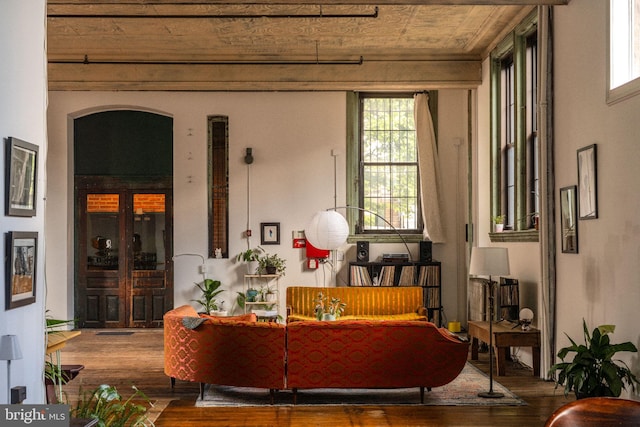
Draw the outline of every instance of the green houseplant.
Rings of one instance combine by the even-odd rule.
[[[638,380],[623,361],[612,359],[617,352],[637,352],[636,346],[630,342],[615,344],[610,343],[609,334],[614,332],[616,325],[601,325],[595,328],[590,336],[586,322],[583,318],[584,344],[578,345],[572,338],[567,335],[572,345],[561,349],[558,353],[558,357],[563,361],[553,365],[548,373],[553,376],[557,372],[556,388],[563,385],[565,397],[572,390],[578,398],[604,396],[619,397],[623,388],[626,388],[625,383],[634,391]],[[575,353],[573,360],[565,362],[565,358],[570,353]]]
[[[198,303],[204,307],[206,313],[210,313],[212,311],[216,311],[221,307],[224,302],[218,302],[215,297],[224,291],[219,289],[222,285],[219,280],[206,279],[200,283],[195,283],[197,287],[201,290],[202,294],[201,298],[197,300],[191,300]]]
[[[270,254],[266,253],[259,258],[259,266],[258,270],[259,274],[276,274],[285,275],[286,264],[286,260],[282,258],[276,254]]]
[[[318,292],[318,296],[315,300],[316,305],[315,308],[315,313],[317,320],[335,320],[339,318],[344,311],[346,304],[342,302],[340,298],[333,297],[329,299],[322,292]]]
[[[147,406],[135,402],[134,399],[141,399],[147,404],[152,405],[145,394],[133,385],[134,392],[127,400],[123,400],[115,387],[103,384],[91,391],[81,393],[81,397],[76,406],[71,411],[72,416],[78,418],[91,418],[99,420],[97,426],[104,427],[119,427],[130,426],[134,427],[149,426],[155,425],[147,416]]]
[[[244,251],[239,253],[236,257],[236,262],[245,262],[247,265],[247,274],[255,274],[259,266],[259,261],[264,251],[260,246],[255,248],[249,248]]]

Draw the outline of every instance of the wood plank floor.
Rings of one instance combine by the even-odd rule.
[[[114,385],[124,397],[130,396],[132,384],[143,391],[155,404],[150,410],[150,416],[158,427],[207,426],[374,426],[378,427],[417,426],[505,426],[514,427],[543,426],[546,419],[556,408],[568,402],[560,390],[554,390],[554,383],[532,377],[531,370],[514,363],[507,366],[507,375],[493,378],[526,401],[528,405],[515,407],[409,406],[347,406],[297,407],[197,408],[193,406],[198,394],[198,385],[178,381],[174,390],[170,390],[169,379],[163,374],[163,338],[161,329],[109,330],[84,329],[79,337],[72,339],[62,351],[63,364],[83,364],[85,368],[78,377],[63,387],[68,403],[72,405],[76,402],[80,389],[90,390],[101,384]],[[480,360],[472,363],[488,373],[488,354],[480,354]],[[134,332],[130,335],[113,335],[112,332]]]

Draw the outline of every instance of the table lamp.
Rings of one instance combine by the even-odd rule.
[[[19,344],[18,339],[16,335],[3,335],[0,339],[0,360],[7,360],[7,404],[10,404],[11,394],[11,381],[10,376],[11,368],[10,370],[11,361],[21,359],[22,355]]]
[[[492,326],[494,318],[494,307],[493,284],[491,276],[502,275],[510,275],[508,253],[507,248],[493,247],[474,247],[472,249],[469,270],[469,275],[480,276],[489,276],[488,286],[489,294],[489,310],[490,314],[489,323],[489,338],[491,342],[489,343],[490,379],[490,384],[489,391],[478,393],[478,397],[489,398],[500,398],[505,396],[501,393],[493,391],[493,362],[494,358],[493,345],[493,337]]]

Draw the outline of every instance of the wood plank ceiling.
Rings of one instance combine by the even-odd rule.
[[[313,2],[302,0],[238,0],[48,0],[47,9],[49,90],[181,90],[185,91],[248,90],[418,90],[440,88],[474,88],[480,83],[481,61],[504,36],[538,4],[566,4],[569,0],[439,0],[395,0],[372,3],[367,0],[349,0]]]

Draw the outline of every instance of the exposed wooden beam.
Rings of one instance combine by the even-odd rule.
[[[537,5],[567,5],[570,0],[382,0],[375,2],[368,0],[279,0],[275,3],[290,5],[373,5],[382,6],[405,5],[441,5],[446,6],[469,5],[484,5],[503,6],[510,5],[514,6]],[[126,5],[127,4],[138,5],[142,4],[147,5],[203,5],[222,4],[226,5],[241,4],[252,4],[256,5],[261,4],[269,5],[275,2],[272,0],[209,0],[205,1],[191,0],[130,0],[126,1],[120,0],[48,0],[48,4],[53,5],[85,5],[108,4]]]
[[[441,88],[475,88],[481,83],[481,61],[366,61],[361,65],[212,65],[208,64],[192,65],[155,65],[149,64],[127,65],[95,64],[48,64],[49,90],[113,90],[132,91],[153,90],[176,91],[237,91],[338,90],[419,90]]]

